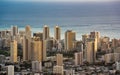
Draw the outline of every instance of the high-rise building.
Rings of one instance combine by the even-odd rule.
[[[90,38],[92,38],[96,39],[97,43],[97,49],[100,49],[100,33],[98,32],[90,32]]]
[[[29,25],[27,25],[25,29],[25,36],[23,38],[23,61],[31,60],[31,29]]]
[[[106,51],[110,49],[110,44],[105,42],[101,42],[101,49],[102,51]]]
[[[96,56],[97,48],[97,44],[96,39],[88,39],[86,49],[86,58],[87,62],[89,62],[91,64],[95,62],[96,60]]]
[[[75,54],[75,65],[83,65],[83,52],[78,52],[76,53]]]
[[[74,48],[75,48],[80,51],[83,51],[83,42],[81,41],[75,41],[74,44]]]
[[[11,35],[13,36],[17,36],[18,34],[18,27],[16,26],[12,26],[11,29]]]
[[[43,40],[45,40],[49,38],[49,28],[46,24],[43,29]]]
[[[74,48],[74,45],[73,45],[76,39],[76,33],[75,32],[71,30],[67,30],[65,33],[65,48],[66,50],[70,50]]]
[[[23,45],[22,43],[23,49],[23,61],[27,61],[28,59],[28,38],[27,40],[25,35],[23,38]]]
[[[120,45],[120,41],[119,40],[114,38],[113,40],[112,38],[112,47],[115,48],[119,47]]]
[[[84,34],[83,36],[82,34],[82,39],[83,43],[86,43],[88,38],[89,38],[89,35],[88,34]]]
[[[42,39],[41,41],[39,37],[33,37],[33,41],[31,43],[31,54],[32,52],[31,57],[32,62],[33,61],[37,61],[42,62],[42,58],[43,54],[42,55],[43,48],[42,44],[43,46],[42,41]]]
[[[46,59],[46,55],[47,47],[47,40],[50,36],[49,35],[49,28],[46,24],[43,29],[43,61],[47,60]]]
[[[43,41],[43,33],[39,32],[37,33],[33,33],[33,37],[39,37],[41,41],[42,39]]]
[[[63,66],[63,54],[57,54],[56,57],[56,61],[58,66]]]
[[[15,40],[11,41],[10,52],[10,59],[12,63],[17,62],[17,42],[18,41]]]
[[[42,70],[42,63],[38,61],[32,61],[32,71],[35,72],[41,72]]]
[[[42,56],[43,61],[47,61],[46,60],[47,55],[46,57],[47,45],[47,40],[43,40],[43,53],[42,51],[43,56],[43,58]]]
[[[14,66],[13,65],[9,65],[8,67],[7,65],[7,75],[14,75]]]
[[[6,37],[11,36],[11,31],[9,30],[2,30],[4,31],[0,31],[0,38],[8,38]]]
[[[59,41],[61,38],[61,31],[59,26],[55,26],[54,31],[54,36],[57,41]]]
[[[101,40],[101,42],[104,42],[109,43],[110,42],[110,38],[105,36],[106,37],[102,37]]]
[[[105,54],[104,57],[105,63],[109,63],[113,62],[114,58],[114,57],[113,53],[107,53],[109,54]]]
[[[59,66],[57,65],[53,67],[53,74],[56,75],[64,75],[64,70],[63,66]]]
[[[101,50],[108,50],[110,47],[110,43],[109,45],[110,38],[108,37],[102,37],[101,40]]]
[[[52,50],[55,44],[55,42],[54,38],[51,38],[47,39],[47,41],[46,46],[47,50]]]

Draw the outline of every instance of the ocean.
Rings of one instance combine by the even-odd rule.
[[[94,31],[99,31],[101,34],[101,36],[107,36],[111,38],[120,38],[120,2],[77,2],[79,3],[73,2],[51,2],[19,2],[4,1],[0,2],[0,30],[9,29],[10,29],[11,26],[17,25],[19,28],[19,30],[24,30],[24,29],[26,25],[30,25],[32,29],[32,32],[41,32],[44,30],[42,29],[44,25],[48,25],[50,28],[50,35],[53,36],[54,36],[54,27],[55,25],[59,25],[61,27],[61,31],[62,39],[64,39],[64,35],[65,31],[69,29],[75,31],[77,40],[79,40],[81,39],[81,35],[85,34],[89,34],[89,32]]]

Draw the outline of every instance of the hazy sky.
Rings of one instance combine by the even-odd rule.
[[[51,2],[51,1],[54,2],[52,1],[57,2],[61,1],[64,2],[105,2],[116,1],[120,1],[120,0],[1,0],[4,1],[38,1]]]

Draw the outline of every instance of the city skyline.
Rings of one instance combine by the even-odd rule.
[[[0,56],[0,75],[120,75],[120,8],[119,10],[120,4],[120,0],[0,0]]]
[[[117,72],[117,71],[120,71],[120,57],[120,39],[115,39],[115,38],[110,40],[110,37],[101,37],[101,36],[100,32],[95,31],[89,32],[89,34],[88,35],[84,34],[82,35],[82,39],[80,40],[76,40],[76,32],[72,30],[67,30],[66,28],[64,35],[64,40],[60,39],[61,37],[61,27],[57,25],[58,26],[53,27],[53,29],[55,28],[54,32],[55,36],[53,37],[51,37],[49,29],[50,29],[49,26],[45,25],[42,27],[43,32],[38,32],[32,33],[32,27],[31,27],[28,25],[26,25],[22,31],[16,26],[12,26],[10,30],[8,31],[9,30],[0,31],[0,58],[0,63],[3,64],[7,63],[5,67],[7,68],[5,69],[0,69],[0,74],[8,73],[8,75],[10,74],[14,75],[19,74],[23,74],[23,70],[24,71],[30,74],[47,75],[51,74],[52,75],[56,74],[63,75],[69,75],[69,74],[73,75],[77,73],[78,75],[81,74],[88,74],[86,73],[92,74],[93,72],[96,74],[100,73],[105,74],[106,74],[106,71],[104,71],[107,67],[108,74],[114,74],[111,71],[111,68],[113,69],[112,71],[116,71],[116,72],[114,72],[115,75]],[[5,52],[6,50],[8,53],[3,54],[1,51]],[[4,68],[2,67],[4,66],[0,67],[0,68]]]

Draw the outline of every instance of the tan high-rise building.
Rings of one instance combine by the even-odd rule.
[[[15,40],[11,41],[10,52],[10,59],[12,63],[17,62],[17,42],[18,41]]]
[[[75,41],[74,44],[74,48],[75,48],[80,51],[83,51],[83,42],[81,41]]]
[[[71,30],[67,30],[65,33],[65,48],[66,50],[70,50],[74,48],[74,43],[76,39],[76,33],[75,32]]]
[[[18,27],[16,26],[12,26],[11,29],[11,35],[13,36],[17,36],[18,34]]]
[[[50,36],[49,35],[49,28],[46,24],[43,29],[43,58],[42,56],[43,61],[47,61],[46,60],[47,55],[46,57],[47,46],[47,40]]]
[[[23,38],[23,45],[22,43],[23,49],[23,61],[27,61],[28,59],[28,38],[27,40],[25,35]]]
[[[82,40],[84,44],[86,43],[88,38],[89,38],[89,35],[87,34],[83,35],[82,36]]]
[[[45,40],[49,38],[49,28],[46,24],[43,29],[43,40]]]
[[[43,40],[43,58],[42,56],[43,61],[46,61],[46,57],[48,56],[46,56],[47,46],[47,40]]]
[[[98,48],[96,49],[100,49],[100,32],[90,32],[90,38],[93,38],[97,40],[97,46]]]
[[[42,58],[43,54],[42,55],[43,48],[42,44],[43,46],[42,41],[42,39],[41,41],[39,37],[33,37],[33,40],[31,44],[31,54],[32,52],[31,57],[32,62],[33,61],[37,61],[42,62]]]
[[[101,39],[101,50],[109,50],[110,46],[109,41],[110,43],[110,38],[108,37],[104,37],[102,38]]]
[[[63,54],[57,54],[56,57],[56,61],[58,66],[63,66]]]
[[[4,30],[5,31],[0,31],[0,38],[5,38],[6,36],[6,31]]]
[[[96,39],[90,39],[87,41],[86,52],[86,60],[91,64],[95,62],[96,62],[96,56],[97,48],[97,44]]]
[[[31,60],[31,29],[29,25],[27,27],[26,25],[25,32],[25,36],[23,38],[23,61]]]
[[[55,26],[54,31],[54,37],[58,42],[61,38],[61,31],[59,26]]]
[[[113,40],[112,38],[112,47],[115,48],[119,47],[120,45],[120,41],[119,40],[114,38]]]
[[[101,40],[101,42],[104,42],[109,43],[110,42],[110,38],[105,36],[106,37],[102,37]]]
[[[75,65],[83,65],[83,52],[78,52],[76,53],[75,54]]]

